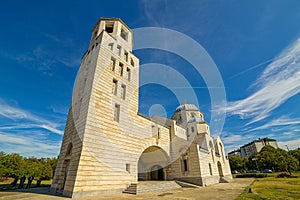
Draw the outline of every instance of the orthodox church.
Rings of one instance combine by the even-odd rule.
[[[230,182],[232,178],[228,160],[224,151],[224,144],[219,136],[215,138],[210,135],[209,124],[205,122],[203,113],[193,104],[180,105],[175,111],[171,119],[159,116],[147,117],[138,112],[139,82],[139,59],[132,53],[133,43],[133,32],[120,18],[101,18],[93,28],[89,48],[83,56],[81,64],[76,80],[58,161],[51,189],[73,198],[131,191],[139,185],[150,180],[162,182],[166,184],[173,181],[182,186],[184,183],[196,186],[206,186],[222,182]]]

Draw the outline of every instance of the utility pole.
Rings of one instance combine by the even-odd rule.
[[[288,164],[287,168],[288,166],[288,171],[291,176],[291,174],[290,163],[288,159],[287,166]],[[289,155],[289,150],[288,145],[284,145],[287,147],[288,153],[288,157]]]
[[[288,153],[289,151],[288,145],[284,145],[287,147]]]

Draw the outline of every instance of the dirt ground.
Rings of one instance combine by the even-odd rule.
[[[234,182],[228,183],[222,183],[206,187],[196,188],[184,188],[175,190],[171,190],[156,192],[141,194],[137,195],[125,194],[118,194],[106,196],[102,196],[81,198],[80,200],[100,200],[104,199],[117,200],[122,199],[127,200],[131,199],[142,200],[159,199],[190,200],[199,199],[204,200],[208,199],[210,200],[215,199],[230,200],[234,200],[247,186],[251,184],[254,179],[250,178],[244,178],[242,179],[235,179]],[[63,197],[59,196],[55,196],[49,193],[49,188],[33,188],[28,190],[28,189],[8,191],[0,192],[0,199],[7,200],[13,200],[17,199],[23,200],[27,199],[34,200],[38,200],[43,199],[48,200],[65,200],[70,198]]]

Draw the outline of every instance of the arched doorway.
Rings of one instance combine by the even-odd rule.
[[[138,179],[139,181],[148,180],[165,180],[167,176],[167,175],[164,168],[169,164],[169,157],[165,151],[161,148],[157,146],[150,146],[142,152],[138,162]]]
[[[159,165],[155,165],[151,168],[150,175],[151,173],[150,177],[151,175],[151,180],[164,180],[164,173],[163,168]]]
[[[69,168],[70,160],[65,160],[63,166],[64,166],[63,171],[64,171],[63,174],[63,184],[61,189],[64,190],[68,174]]]
[[[63,190],[65,189],[65,187],[68,176],[70,162],[72,151],[73,146],[72,143],[69,143],[67,149],[65,156],[65,157],[62,170],[63,176],[63,181],[62,188],[59,189]]]
[[[220,178],[221,177],[225,176],[223,175],[222,166],[219,160],[217,164],[218,166],[218,170]]]

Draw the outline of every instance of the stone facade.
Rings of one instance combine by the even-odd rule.
[[[51,188],[55,191],[61,191],[63,195],[75,198],[80,197],[121,192],[130,184],[145,180],[180,180],[204,186],[232,179],[228,160],[225,156],[224,147],[220,137],[213,138],[210,134],[209,126],[204,120],[204,116],[195,105],[187,104],[179,106],[171,119],[155,116],[151,119],[138,113],[139,71],[139,59],[132,53],[133,43],[133,33],[119,18],[101,18],[92,30],[92,35],[88,51],[84,54],[75,85],[57,166]]]

